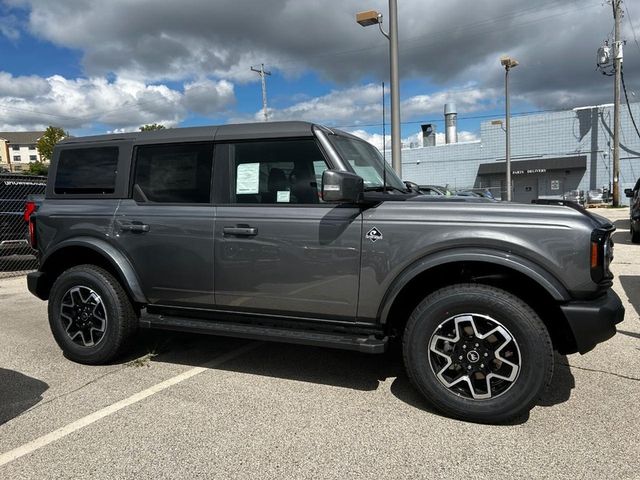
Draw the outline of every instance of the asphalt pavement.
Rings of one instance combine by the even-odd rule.
[[[597,210],[616,221],[614,271],[616,275],[614,288],[622,298],[628,311],[617,336],[585,355],[559,356],[552,386],[531,414],[508,425],[494,426],[471,424],[447,418],[431,410],[409,383],[397,352],[376,356],[320,348],[161,332],[142,334],[136,350],[113,366],[81,366],[65,359],[52,338],[47,324],[46,304],[27,293],[25,277],[0,279],[0,479],[134,478],[138,479],[191,478],[595,478],[640,479],[640,246],[629,243],[628,210]]]

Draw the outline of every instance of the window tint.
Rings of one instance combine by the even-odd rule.
[[[55,193],[92,194],[107,194],[114,193],[118,159],[118,147],[97,147],[95,148],[67,149],[60,152],[55,183]]]
[[[319,195],[322,173],[328,168],[320,151],[314,140],[289,140],[241,143],[231,145],[231,170],[232,186],[231,197],[233,203],[284,204],[316,204],[322,202]]]
[[[209,142],[185,144],[142,146],[137,148],[136,163],[134,178],[134,184],[138,185],[149,201],[168,203],[210,203],[212,162],[213,158],[213,144]]]

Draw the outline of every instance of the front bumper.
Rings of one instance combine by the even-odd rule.
[[[616,332],[615,325],[623,321],[625,309],[619,297],[613,290],[609,289],[603,296],[587,301],[574,301],[560,306],[568,322],[576,343],[577,351],[583,354],[591,350],[598,344],[614,336]]]

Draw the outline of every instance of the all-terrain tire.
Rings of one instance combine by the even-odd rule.
[[[67,358],[82,364],[102,364],[110,362],[123,353],[129,345],[137,330],[138,320],[131,302],[120,283],[106,270],[94,265],[79,265],[65,271],[55,281],[49,294],[48,312],[50,327],[56,341]]]
[[[517,297],[499,288],[477,284],[455,284],[441,289],[427,296],[415,309],[408,320],[403,339],[403,354],[405,366],[411,381],[429,403],[448,416],[478,423],[504,423],[522,415],[530,410],[550,383],[553,374],[554,358],[552,344],[546,327],[531,307]],[[498,376],[512,379],[507,382]]]

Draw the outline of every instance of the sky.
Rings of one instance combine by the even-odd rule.
[[[111,0],[0,0],[0,131],[40,130],[54,124],[76,135],[137,130],[142,125],[155,122],[171,127],[262,121],[261,79],[250,67],[266,64],[269,120],[308,120],[351,131],[380,147],[382,143],[382,82],[386,83],[386,134],[389,142],[388,42],[374,26],[363,28],[354,21],[356,11],[380,10],[386,23],[388,2],[380,0]],[[480,122],[504,115],[504,73],[498,58],[507,53],[521,62],[509,75],[514,114],[612,103],[613,81],[596,70],[596,50],[613,35],[612,7],[605,0],[398,0],[399,46],[402,136],[405,141],[416,140],[421,123],[436,123],[438,143],[443,142],[443,107],[448,101],[457,103],[459,141],[478,140]],[[631,101],[640,100],[640,0],[624,0],[622,30],[625,41],[624,74]]]

